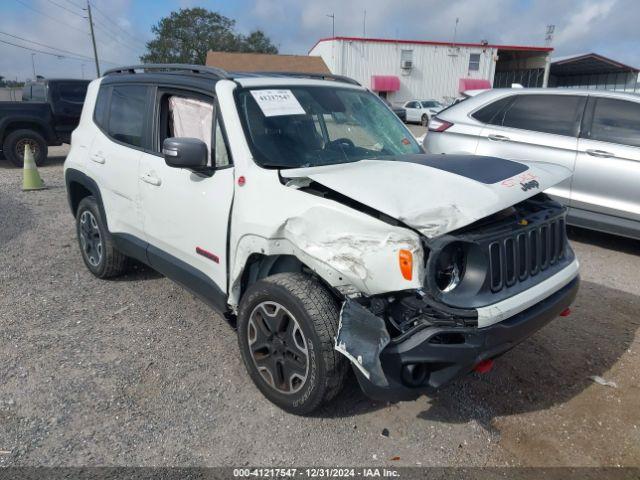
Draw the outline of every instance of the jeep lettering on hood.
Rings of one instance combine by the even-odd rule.
[[[517,162],[491,157],[482,157],[447,155],[424,155],[397,156],[392,160],[364,160],[344,164],[282,170],[281,175],[287,178],[307,178],[391,217],[417,230],[428,238],[436,237],[458,229],[522,201],[570,177],[570,170],[550,163]]]

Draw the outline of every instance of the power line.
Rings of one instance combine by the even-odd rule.
[[[72,10],[65,6],[60,4],[53,0],[48,0],[50,3],[61,8],[66,11],[72,14],[82,18],[85,18],[84,15],[83,15]]]
[[[93,60],[93,57],[71,51],[55,47],[25,38],[12,34],[1,31],[0,30],[0,34],[6,35],[13,38],[44,47],[54,50],[73,55],[79,57],[84,57],[88,60]],[[112,64],[117,65],[117,62],[106,61],[104,62]]]
[[[123,46],[128,48],[135,52],[139,52],[139,48],[137,48],[126,43],[117,38],[111,31],[107,30],[104,24],[96,22],[94,18],[93,22],[95,25],[100,27],[102,32],[106,34],[108,36],[114,41],[118,43]]]
[[[21,0],[17,0],[15,1],[26,7],[42,15],[60,23],[67,26],[68,27],[86,34],[87,32],[83,30],[58,19],[47,14],[37,9],[26,3],[25,3]]]
[[[93,3],[92,4],[93,9],[101,14],[101,16],[107,20],[116,27],[124,33],[136,41],[140,42],[141,44],[146,45],[146,41],[142,40],[141,38],[134,35],[129,32],[109,17],[110,16],[100,9]]]
[[[64,0],[68,3],[82,10],[83,10],[86,8],[81,5],[78,4],[71,0]]]
[[[74,57],[66,55],[53,53],[17,44],[3,40],[0,40],[0,44],[1,43],[28,50],[34,52],[38,53],[52,56],[56,57],[60,59],[67,59],[85,62],[88,60],[86,58],[82,58]],[[110,62],[104,61],[104,63],[110,63],[108,64],[119,65],[116,63]]]

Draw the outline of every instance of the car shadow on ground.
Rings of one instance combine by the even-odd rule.
[[[591,245],[635,255],[640,255],[640,240],[622,237],[596,231],[585,229],[578,227],[568,227],[567,231],[570,240]]]
[[[611,368],[630,347],[640,323],[636,313],[640,310],[640,297],[591,282],[583,282],[569,317],[558,317],[541,330],[496,360],[493,370],[486,374],[470,374],[439,390],[431,396],[417,399],[427,407],[417,415],[420,419],[450,423],[464,423],[475,420],[489,430],[493,429],[492,420],[496,417],[542,410],[567,402],[593,384],[592,376],[606,377]],[[387,403],[370,401],[359,389],[355,377],[352,373],[347,385],[337,397],[313,416],[333,418],[362,415],[385,407]]]
[[[640,309],[640,298],[634,295],[591,282],[582,282],[578,296],[572,307],[572,314],[568,317],[558,317],[536,334],[497,360],[493,371],[485,375],[472,374],[442,389],[428,401],[429,406],[417,416],[424,419],[454,423],[467,422],[474,419],[489,429],[494,417],[511,415],[542,410],[567,402],[593,384],[592,376],[607,377],[607,373],[630,347],[640,324],[637,313]]]
[[[123,282],[142,281],[162,278],[164,276],[152,268],[136,260],[130,258],[126,261],[128,262],[126,272],[122,275],[108,279],[109,281],[116,282]]]

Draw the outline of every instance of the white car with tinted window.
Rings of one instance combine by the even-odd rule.
[[[441,103],[435,100],[412,100],[405,103],[403,107],[406,111],[406,122],[419,123],[426,127],[430,119],[441,111],[445,107]]]
[[[145,263],[184,286],[220,312],[237,328],[241,356],[253,382],[269,400],[289,411],[304,415],[337,395],[351,365],[363,390],[373,398],[410,399],[475,370],[487,371],[494,360],[557,316],[566,313],[578,290],[578,263],[565,235],[565,209],[540,192],[568,178],[570,171],[560,166],[488,158],[479,162],[469,156],[426,156],[405,126],[379,98],[348,78],[299,74],[230,74],[221,70],[191,65],[146,65],[115,69],[90,83],[79,127],[73,133],[71,150],[65,162],[65,181],[85,266],[100,279],[125,273],[129,257]]]

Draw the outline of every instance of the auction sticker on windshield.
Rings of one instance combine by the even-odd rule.
[[[306,113],[291,90],[285,89],[283,90],[251,90],[251,93],[261,109],[265,117],[304,114]]]

